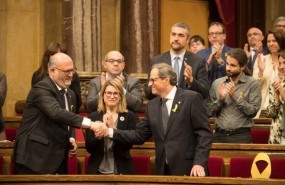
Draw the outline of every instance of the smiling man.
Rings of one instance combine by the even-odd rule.
[[[69,88],[75,70],[72,59],[67,55],[63,53],[56,53],[55,55],[51,56],[48,65],[48,76],[33,86],[27,98],[22,120],[16,138],[14,146],[13,160],[15,164],[15,174],[67,174],[67,163],[68,151],[72,155],[76,155],[76,149],[75,140],[70,139],[72,127],[78,127],[89,128],[94,130],[99,124],[79,115],[75,114],[76,100],[75,93]]]
[[[190,30],[188,26],[184,23],[175,23],[171,28],[170,36],[169,41],[170,47],[170,51],[164,53],[160,55],[153,57],[150,62],[150,68],[155,64],[161,63],[165,63],[173,67],[177,75],[177,85],[183,89],[187,89],[195,91],[201,94],[203,98],[207,98],[208,94],[209,88],[207,84],[207,78],[206,61],[194,54],[186,50],[187,45],[189,44],[190,38]],[[145,87],[145,93],[148,99],[151,99],[155,97],[151,92],[150,87]]]
[[[257,113],[261,104],[261,92],[259,82],[250,76],[250,72],[247,66],[247,57],[245,52],[241,48],[236,48],[231,50],[227,53],[226,64],[226,70],[227,76],[218,79],[214,81],[210,90],[210,104],[208,108],[209,116],[216,116],[215,122],[216,128],[213,142],[224,143],[252,143],[250,128],[253,127],[253,123],[252,119]]]
[[[111,79],[115,79],[119,81],[122,85],[124,89],[124,95],[126,96],[127,104],[127,109],[134,112],[138,112],[142,103],[142,93],[140,84],[139,79],[130,76],[123,72],[126,62],[123,55],[118,51],[111,51],[107,53],[103,62],[103,65],[106,71],[107,72],[102,72],[101,76],[93,79],[90,82],[86,104],[86,111],[89,113],[93,112],[97,110],[99,95],[101,87],[103,86],[106,80]]]
[[[173,175],[208,176],[208,161],[212,140],[212,134],[208,120],[206,109],[202,102],[202,96],[196,92],[182,89],[176,86],[177,81],[175,71],[170,65],[163,63],[153,65],[148,84],[151,90],[157,97],[148,102],[144,119],[138,124],[136,130],[122,130],[109,128],[105,136],[111,137],[115,141],[126,143],[141,144],[148,140],[152,135],[155,145],[155,155],[156,173],[159,175]]]

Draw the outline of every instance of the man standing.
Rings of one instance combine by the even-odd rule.
[[[117,79],[122,85],[124,89],[124,95],[126,96],[127,104],[127,109],[134,112],[138,112],[142,103],[143,97],[142,99],[142,95],[141,86],[139,80],[124,73],[123,72],[125,65],[125,61],[123,56],[120,52],[116,51],[111,51],[106,54],[103,65],[107,73],[103,72],[100,77],[95,78],[90,81],[90,85],[86,102],[86,109],[88,113],[96,111],[97,109],[99,94],[101,88],[104,84],[106,80],[111,79]]]
[[[281,30],[285,31],[285,17],[283,16],[279,16],[281,17],[276,18],[274,22],[274,28],[279,29],[283,29]]]
[[[247,41],[249,42],[244,45],[244,50],[247,56],[248,60],[248,66],[251,72],[252,75],[253,73],[253,67],[258,53],[262,53],[265,54],[267,53],[265,48],[263,46],[262,42],[264,38],[263,34],[261,30],[255,27],[253,27],[249,29],[247,33]]]
[[[70,139],[69,130],[73,127],[78,127],[89,128],[93,130],[99,125],[87,118],[84,118],[74,113],[76,108],[76,102],[75,93],[68,88],[71,83],[73,75],[76,71],[74,67],[72,59],[67,55],[63,53],[58,53],[50,57],[50,61],[48,64],[48,76],[33,86],[27,98],[22,121],[18,130],[14,148],[13,160],[15,164],[15,174],[66,174],[67,170],[67,161],[68,151],[71,147],[72,154],[76,154],[76,147],[74,139]]]
[[[226,59],[226,52],[228,52],[231,48],[224,43],[226,38],[226,32],[225,27],[222,23],[218,22],[212,22],[209,27],[208,39],[211,44],[211,47],[209,48],[204,49],[198,52],[197,55],[201,57],[207,61],[208,77],[208,84],[211,88],[213,81],[217,79],[226,75],[225,63]]]
[[[212,140],[212,133],[209,125],[208,118],[201,94],[193,91],[184,90],[176,86],[177,82],[176,74],[173,68],[169,65],[164,63],[153,65],[148,84],[153,92],[157,97],[149,101],[147,107],[144,118],[141,123],[137,124],[136,130],[122,130],[109,128],[105,136],[109,136],[115,141],[126,142],[136,144],[142,144],[152,136],[155,144],[156,173],[160,175],[182,175],[203,176],[208,175],[208,161]]]
[[[226,68],[227,76],[218,79],[214,81],[210,90],[210,104],[208,108],[209,114],[211,116],[216,116],[215,122],[216,128],[213,142],[224,143],[252,143],[250,129],[254,124],[252,120],[255,116],[259,109],[261,104],[261,92],[259,84],[253,77],[249,76],[250,72],[246,65],[247,61],[247,57],[244,51],[239,48],[230,50],[227,54],[226,63]]]
[[[206,62],[196,55],[186,50],[187,45],[189,44],[190,38],[190,30],[188,26],[184,23],[177,23],[172,26],[169,40],[171,49],[167,52],[160,55],[156,56],[151,59],[150,66],[159,63],[166,63],[174,68],[177,75],[177,84],[180,88],[185,89],[189,89],[197,92],[202,94],[203,98],[207,98],[208,94],[209,88],[207,84],[207,76],[206,65],[205,67]],[[150,99],[154,98],[150,88],[146,86],[145,93],[147,98]]]

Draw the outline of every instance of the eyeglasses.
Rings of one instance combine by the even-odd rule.
[[[116,98],[119,97],[120,93],[118,92],[105,91],[104,94],[108,97],[112,97],[110,96],[114,95],[112,96]]]
[[[155,78],[151,78],[149,79],[149,83],[153,83],[159,79],[165,79],[161,77],[157,77]]]
[[[255,33],[251,33],[247,34],[247,37],[255,36],[262,35],[259,33],[253,32]]]
[[[63,72],[67,75],[71,73],[73,74],[78,70],[75,68],[68,70],[63,70],[56,67],[53,67],[56,69]]]
[[[222,34],[224,33],[222,32],[211,32],[210,31],[209,36],[216,36],[214,35],[219,36]]]
[[[113,59],[109,59],[105,61],[108,62],[112,64],[115,64],[116,61],[119,65],[120,64],[124,63],[124,61],[120,59],[117,60]]]
[[[285,28],[285,25],[275,25],[276,28]]]

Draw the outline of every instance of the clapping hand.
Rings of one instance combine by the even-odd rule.
[[[112,116],[112,113],[108,111],[107,110],[106,115],[105,113],[103,117],[103,121],[107,126],[109,128],[115,128],[115,125],[114,120]]]
[[[193,81],[192,71],[192,67],[185,62],[184,61],[185,70],[184,71],[184,75],[185,79],[187,82],[187,83],[191,85]]]

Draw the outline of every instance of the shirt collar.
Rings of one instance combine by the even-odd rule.
[[[240,78],[239,77],[239,82],[245,83],[247,80],[247,75],[243,74],[245,73],[243,71]],[[227,77],[225,81],[227,82],[231,81],[229,79],[229,76],[228,79]]]
[[[178,56],[182,61],[186,52],[186,49],[184,52],[179,55],[176,55],[170,51],[171,59],[172,62],[176,56],[177,57]]]
[[[60,87],[55,83],[56,86],[59,91],[61,90],[65,90],[66,93],[67,91],[67,89],[64,89]]]
[[[178,87],[174,86],[173,87],[170,92],[169,92],[165,98],[169,100],[174,100],[175,95],[177,90],[177,88]]]

